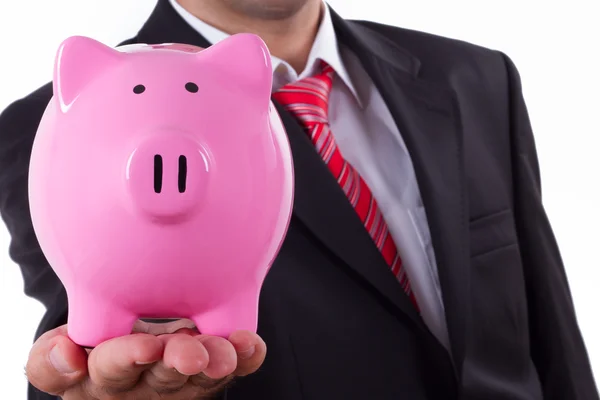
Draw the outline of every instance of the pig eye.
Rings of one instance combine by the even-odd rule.
[[[133,92],[136,94],[140,94],[144,92],[145,90],[145,86],[140,84],[141,85],[137,85],[133,88]]]
[[[185,87],[188,92],[194,93],[198,92],[199,88],[198,87],[195,83],[191,82],[187,82],[189,83],[186,83]]]

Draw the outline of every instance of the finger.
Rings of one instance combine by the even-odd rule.
[[[247,331],[236,331],[230,335],[229,339],[236,351],[237,355],[237,367],[233,374],[237,376],[244,376],[256,372],[265,360],[266,354],[266,344],[257,334]]]
[[[189,375],[195,375],[201,373],[208,364],[209,359],[209,355],[207,351],[200,341],[189,335],[185,334],[169,334],[160,337],[164,344],[163,359],[154,365],[144,373],[144,379],[146,383],[158,393],[171,393],[179,391],[187,383]]]
[[[199,331],[194,328],[179,328],[181,329],[177,329],[174,333],[183,333],[190,336],[197,336]],[[90,354],[92,352],[92,348],[85,348],[86,354]],[[157,336],[157,334],[155,333],[151,333],[149,334]],[[144,333],[148,333],[150,332],[146,332]]]
[[[142,372],[150,367],[152,363],[159,361],[162,357],[163,351],[163,342],[155,336],[141,333],[114,338],[102,343],[92,350],[89,356],[88,366],[91,385],[90,391],[94,393],[118,393],[129,389],[136,385]]]
[[[208,352],[208,364],[202,373],[191,378],[193,383],[201,381],[203,387],[206,387],[205,382],[202,375],[216,381],[221,380],[234,372],[237,364],[237,355],[233,346],[228,340],[220,337],[203,335],[200,335],[195,338],[202,343]]]
[[[55,395],[62,394],[64,391],[82,381],[87,376],[87,355],[83,349],[68,338],[66,324],[42,335],[34,344],[30,352],[26,368],[26,375],[31,384],[44,392]]]

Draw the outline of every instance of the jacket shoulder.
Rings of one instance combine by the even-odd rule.
[[[499,83],[498,78],[502,77],[501,81],[505,84],[507,61],[508,57],[502,52],[497,50],[466,41],[421,31],[368,21],[354,21],[384,37],[409,53],[418,58],[421,64],[421,73],[433,80],[439,80],[446,81],[456,74],[463,76],[467,75],[488,78]]]
[[[433,53],[437,56],[454,56],[458,55],[487,56],[497,57],[500,52],[498,50],[490,48],[467,41],[426,32],[369,21],[354,21],[384,36],[398,45],[409,50],[418,56],[426,56]]]
[[[19,143],[28,142],[32,143],[39,124],[46,108],[53,95],[53,91],[52,82],[48,82],[28,95],[9,104],[0,114],[0,166],[4,165],[5,161],[4,152],[11,152],[15,150],[14,146]],[[117,45],[121,46],[136,43],[138,42],[137,37],[125,40]]]
[[[9,171],[15,162],[24,158],[29,159],[29,155],[34,138],[39,124],[48,104],[52,97],[52,84],[48,83],[26,96],[13,102],[5,109],[0,114],[0,170]]]
[[[50,82],[37,89],[28,95],[9,104],[0,114],[0,138],[4,139],[4,133],[12,128],[24,128],[34,126],[35,129],[53,94],[52,83]]]

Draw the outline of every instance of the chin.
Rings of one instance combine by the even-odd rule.
[[[319,0],[223,0],[224,2],[229,4],[230,7],[238,12],[251,17],[262,19],[286,19],[291,17],[303,8],[308,3],[321,1]]]

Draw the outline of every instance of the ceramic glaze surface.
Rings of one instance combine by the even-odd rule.
[[[29,181],[30,208],[36,235],[48,261],[66,288],[69,305],[68,329],[70,337],[80,345],[92,347],[108,339],[130,333],[136,318],[191,318],[202,333],[226,337],[238,328],[256,332],[260,288],[285,236],[289,223],[293,200],[293,165],[286,133],[270,100],[272,75],[269,52],[262,40],[253,34],[237,34],[205,50],[183,44],[137,45],[114,49],[87,37],[70,37],[61,44],[55,62],[54,95],[43,116],[33,145]]]

